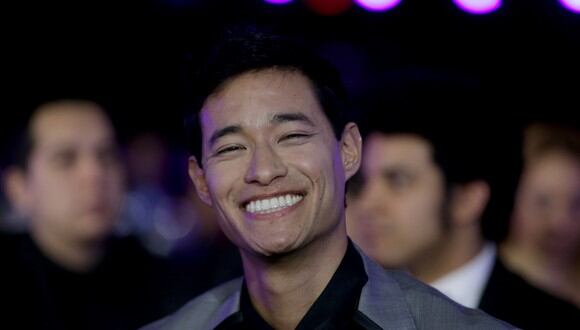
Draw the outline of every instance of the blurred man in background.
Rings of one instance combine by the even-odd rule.
[[[521,177],[512,219],[510,233],[501,251],[507,264],[531,282],[580,306],[580,131],[571,127],[543,124],[534,124],[526,128],[524,139],[524,168]]]
[[[573,307],[529,285],[519,277],[508,271],[497,257],[495,245],[484,238],[483,222],[505,221],[511,208],[508,198],[516,182],[507,175],[498,178],[493,176],[493,169],[498,168],[508,175],[514,166],[508,153],[502,152],[502,148],[510,145],[508,140],[496,139],[502,135],[500,125],[490,126],[484,124],[483,118],[466,117],[464,106],[468,103],[458,98],[457,94],[438,88],[419,88],[399,104],[385,105],[391,115],[371,117],[365,144],[360,182],[353,182],[347,209],[348,232],[361,248],[385,268],[400,267],[406,268],[419,279],[430,284],[461,304],[474,308],[480,308],[494,316],[526,329],[544,329],[556,326],[567,326],[580,323],[580,313]],[[454,118],[453,123],[448,122],[449,115]]]
[[[3,235],[1,241],[2,278],[1,283],[3,318],[18,328],[37,329],[126,329],[135,328],[160,314],[159,301],[154,284],[156,263],[133,239],[115,239],[112,234],[116,225],[124,192],[124,177],[113,126],[102,108],[91,101],[63,99],[46,103],[37,108],[30,117],[16,161],[7,171],[5,191],[12,204],[27,220],[28,234]]]

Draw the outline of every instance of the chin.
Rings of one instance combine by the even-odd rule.
[[[272,257],[283,256],[288,254],[296,250],[296,246],[295,241],[291,241],[287,239],[281,239],[279,240],[266,242],[259,244],[257,249],[254,249],[257,253],[266,257]]]

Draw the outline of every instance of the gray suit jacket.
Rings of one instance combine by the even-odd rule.
[[[367,257],[359,250],[368,276],[368,281],[362,290],[358,308],[360,312],[383,329],[483,329],[487,330],[498,329],[511,329],[511,326],[491,317],[481,311],[464,307],[454,302],[433,288],[400,271],[386,271]],[[228,317],[238,311],[239,307],[242,278],[237,278],[213,289],[192,300],[175,313],[143,328],[145,330],[152,330],[213,329]]]

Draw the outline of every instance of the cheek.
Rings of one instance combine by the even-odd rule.
[[[242,166],[232,166],[229,164],[219,164],[207,168],[205,176],[209,192],[213,200],[218,202],[226,198],[229,192],[235,189],[236,182],[243,180],[243,176],[244,170]]]
[[[570,241],[580,243],[580,218],[578,215],[574,215],[576,216],[570,218],[565,222],[561,224],[559,230],[562,235],[569,238],[567,239]]]
[[[419,226],[425,226],[432,227],[432,223],[436,221],[433,220],[441,215],[441,208],[443,204],[443,196],[438,191],[425,189],[423,190],[419,190],[415,192],[411,192],[408,197],[403,200],[401,212],[407,213],[408,221]]]
[[[521,212],[516,214],[514,218],[515,227],[513,228],[515,237],[520,241],[529,243],[540,246],[545,239],[547,231],[547,221],[540,216],[532,213]]]
[[[126,189],[124,176],[120,173],[113,173],[108,177],[106,190],[108,193],[108,197],[113,200],[121,199],[124,194]]]
[[[337,150],[333,153],[329,152],[322,152],[328,150],[332,150],[336,146],[319,145],[314,145],[302,150],[298,149],[294,152],[286,157],[287,163],[294,166],[314,181],[319,182],[323,180],[327,185],[333,185],[330,188],[334,189],[337,184],[345,182],[342,164],[340,156]]]
[[[580,249],[580,226],[576,225],[574,229],[569,232],[568,233],[568,241],[570,242],[569,244],[571,247],[572,248]]]
[[[45,173],[47,172],[37,175],[31,186],[32,195],[33,195],[36,202],[47,205],[55,204],[55,206],[66,203],[68,201],[75,198],[81,194],[73,184],[71,178],[65,175],[58,175],[54,173]]]
[[[416,209],[412,210],[409,210],[409,215],[406,220],[404,226],[407,239],[410,243],[414,240],[423,241],[431,237],[437,236],[441,231],[441,225],[442,221],[439,216],[439,213],[434,210],[420,209]]]
[[[316,153],[313,153],[301,148],[298,148],[290,152],[285,152],[282,156],[283,162],[291,169],[293,168],[313,182],[321,182],[325,175],[331,175],[331,168],[329,164],[331,163],[325,155],[320,155],[320,152]],[[318,156],[316,157],[308,156],[313,154]]]
[[[415,239],[424,240],[428,237],[436,236],[440,234],[443,220],[440,218],[443,217],[441,208],[443,203],[443,197],[434,192],[426,191],[408,198],[404,201],[399,209],[399,216],[402,221],[401,226],[405,228],[406,236],[411,236],[407,239],[411,240]]]
[[[545,230],[547,223],[547,219],[542,214],[546,213],[546,209],[539,209],[530,199],[522,199],[517,205],[514,219],[516,227],[516,231],[525,236],[534,237],[541,235]]]
[[[31,203],[30,208],[33,217],[38,217],[41,221],[49,223],[58,223],[65,219],[75,215],[76,205],[81,205],[76,200],[76,198],[79,194],[70,189],[66,189],[66,184],[61,184],[57,186],[37,185],[33,188]]]

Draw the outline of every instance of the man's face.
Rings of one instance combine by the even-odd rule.
[[[527,167],[522,176],[521,184],[516,202],[514,224],[517,237],[534,250],[549,254],[562,256],[576,253],[580,247],[580,163],[578,159],[564,152],[555,151],[544,155],[532,161]]]
[[[256,73],[246,73],[231,80],[216,94],[208,98],[200,114],[203,143],[202,170],[194,160],[190,160],[190,173],[202,199],[213,206],[218,213],[221,226],[227,236],[244,252],[261,256],[270,256],[290,252],[305,246],[314,240],[345,235],[343,205],[345,177],[350,177],[358,168],[358,159],[355,167],[343,165],[343,160],[348,160],[350,149],[336,139],[330,123],[319,105],[308,80],[302,74],[272,70],[264,70]]]
[[[26,194],[26,211],[31,219],[34,229],[43,231],[47,234],[69,241],[80,241],[100,239],[109,234],[115,225],[123,193],[121,170],[111,124],[100,110],[94,106],[86,103],[69,102],[50,105],[39,112],[33,120],[31,130],[34,146],[29,159],[29,163],[24,182]]]
[[[385,267],[411,267],[435,249],[445,237],[442,218],[445,193],[443,175],[432,159],[431,148],[425,139],[412,135],[386,135],[379,133],[374,133],[366,140],[363,155],[362,174],[364,182],[359,195],[353,200],[349,200],[347,210],[348,232],[367,254]]]

